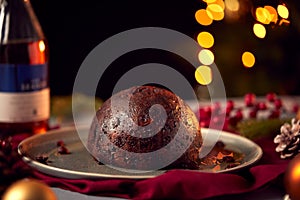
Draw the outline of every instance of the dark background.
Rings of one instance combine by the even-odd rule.
[[[49,43],[50,57],[50,86],[52,95],[68,95],[72,93],[73,84],[78,69],[85,58],[92,49],[104,40],[116,34],[126,30],[141,27],[151,26],[169,28],[183,33],[195,39],[200,31],[209,31],[215,36],[215,44],[212,49],[215,54],[215,61],[222,75],[228,96],[239,96],[249,92],[253,92],[260,96],[272,91],[282,95],[300,95],[300,52],[299,47],[300,41],[299,14],[300,9],[297,1],[246,1],[248,8],[240,19],[234,23],[224,20],[214,23],[208,27],[202,26],[196,22],[194,15],[197,10],[206,7],[202,0],[183,0],[179,1],[171,0],[138,0],[87,0],[83,1],[31,0],[31,2]],[[290,11],[290,25],[275,26],[267,25],[267,36],[264,40],[256,38],[252,32],[252,27],[255,20],[252,14],[254,8],[258,6],[271,5],[275,6],[285,2]],[[121,63],[129,68],[139,64],[149,62],[153,57],[155,61],[179,66],[187,64],[173,55],[162,54],[161,52],[137,52],[136,57],[132,54],[125,59],[116,62],[113,67],[117,69]],[[241,55],[246,50],[250,51],[256,55],[256,65],[250,69],[243,68],[241,61]],[[106,87],[103,93],[97,94],[102,98],[108,98],[112,83],[101,87]],[[187,76],[193,76],[193,72],[187,71]],[[127,68],[123,68],[120,73],[126,72]],[[117,81],[117,75],[113,81]]]

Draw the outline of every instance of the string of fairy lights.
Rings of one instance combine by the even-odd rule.
[[[237,20],[243,15],[250,10],[250,12],[254,18],[253,27],[252,31],[255,37],[262,39],[266,37],[267,31],[266,26],[270,25],[274,26],[288,25],[290,24],[289,17],[289,11],[287,6],[283,3],[278,4],[276,8],[273,6],[269,5],[254,7],[253,6],[249,7],[247,0],[201,0],[206,4],[206,8],[201,8],[195,12],[195,18],[198,23],[202,26],[206,27],[212,25],[214,21],[220,21],[224,19],[224,18],[232,21]],[[211,71],[210,65],[214,63],[215,58],[214,54],[211,49],[215,43],[215,39],[211,33],[207,31],[201,31],[197,37],[197,42],[202,48],[198,55],[198,58],[201,64],[195,71],[195,77],[198,83],[202,85],[206,85],[210,84],[213,79],[212,69]],[[241,65],[247,68],[252,68],[255,64],[255,56],[252,52],[248,51],[241,52]]]

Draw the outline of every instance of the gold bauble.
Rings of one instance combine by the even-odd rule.
[[[57,200],[57,198],[55,194],[51,188],[45,184],[39,181],[31,179],[23,179],[12,184],[6,191],[3,196],[3,200]]]
[[[293,158],[289,163],[284,176],[284,180],[286,192],[287,192],[292,200],[296,200],[300,199],[300,154],[299,154]]]

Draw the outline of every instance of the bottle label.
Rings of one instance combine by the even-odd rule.
[[[4,64],[0,64],[0,122],[9,122],[14,123],[31,122],[44,120],[49,118],[50,108],[50,91],[48,85],[48,73],[46,64],[36,65],[24,65]]]
[[[44,88],[48,87],[48,74],[47,65],[45,64],[31,65],[17,64],[19,65],[11,64],[0,64],[0,92],[28,92],[40,90]]]
[[[0,122],[28,122],[39,121],[44,120],[49,118],[49,112],[50,112],[49,108],[50,100],[49,102],[50,95],[49,88],[47,88],[39,91],[19,93],[6,93],[0,92]]]

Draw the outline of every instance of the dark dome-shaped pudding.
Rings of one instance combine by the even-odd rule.
[[[89,132],[87,147],[89,151],[95,159],[101,163],[120,168],[139,170],[151,170],[161,168],[180,168],[197,169],[198,165],[200,148],[202,145],[202,139],[198,121],[191,109],[177,96],[173,93],[165,89],[152,86],[140,86],[131,88],[122,91],[114,95],[103,104],[97,112]]]

